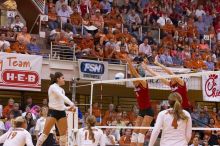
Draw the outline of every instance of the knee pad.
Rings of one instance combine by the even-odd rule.
[[[47,139],[48,135],[45,135],[43,132],[38,139],[36,146],[42,146],[45,140]]]
[[[60,146],[66,146],[67,142],[67,136],[66,135],[62,135],[61,137],[60,135],[59,142]]]
[[[131,142],[133,143],[137,143],[138,141],[138,134],[134,132],[133,131],[131,138]]]
[[[138,136],[138,143],[144,143],[145,139],[145,135],[141,133],[139,133]]]

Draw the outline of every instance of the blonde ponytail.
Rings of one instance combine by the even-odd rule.
[[[94,131],[93,133],[92,127],[95,126],[96,120],[96,118],[92,115],[90,116],[88,116],[86,120],[87,127],[89,132],[89,139],[93,141],[93,144],[95,142]]]
[[[174,116],[177,120],[182,119],[183,120],[187,120],[188,118],[185,114],[182,109],[181,103],[177,100],[176,100],[173,108],[174,110]]]
[[[168,99],[175,102],[174,105],[170,105],[173,106],[173,111],[174,109],[173,113],[174,117],[177,121],[181,119],[183,120],[187,120],[188,118],[185,114],[182,109],[181,102],[182,104],[182,98],[180,94],[176,92],[171,93],[168,98]]]

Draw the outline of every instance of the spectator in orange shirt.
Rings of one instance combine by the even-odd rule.
[[[172,36],[172,34],[169,34],[162,39],[162,44],[168,46],[172,46],[174,44],[174,40]]]
[[[125,122],[126,126],[130,121],[128,115],[126,111],[123,111],[122,114],[122,120],[124,124]]]
[[[122,136],[119,141],[120,146],[129,146],[131,143],[131,138],[132,130],[130,129],[126,129],[125,131],[125,135]]]
[[[17,36],[17,42],[16,42],[13,44],[12,44],[11,48],[12,52],[20,53],[23,54],[27,54],[28,49],[27,48],[26,44],[25,43],[25,38],[23,36],[19,36],[18,38]]]
[[[91,55],[91,57],[97,58],[98,59],[103,60],[104,56],[103,48],[99,45],[101,44],[98,44],[96,45],[94,50],[92,50]]]
[[[202,61],[201,56],[197,56],[193,61],[192,63],[194,67],[194,69],[201,70],[207,69],[207,67],[203,60]]]
[[[24,36],[24,43],[26,44],[30,43],[31,35],[27,32],[27,28],[28,27],[24,26],[21,31],[22,32],[18,33],[17,38],[18,41],[18,38],[22,36],[23,38]]]
[[[7,118],[9,113],[10,113],[10,112],[14,107],[14,101],[11,97],[8,101],[8,105],[4,107],[3,112],[2,114],[4,118]]]
[[[132,38],[130,43],[128,45],[129,54],[131,52],[135,52],[133,53],[138,54],[139,48],[138,47],[136,38]]]
[[[51,30],[53,30],[57,28],[58,28],[57,14],[56,13],[55,7],[53,7],[49,10],[48,17],[48,25]]]
[[[92,114],[96,117],[96,121],[99,122],[101,121],[101,108],[100,110],[98,102],[95,102],[93,105],[92,110]]]
[[[174,33],[175,29],[175,28],[170,19],[168,19],[166,23],[162,28],[163,29],[165,33],[172,33],[170,34]]]
[[[117,105],[115,109],[115,111],[117,114],[121,114],[122,116],[122,109],[120,105]]]
[[[199,45],[199,49],[202,50],[209,50],[209,47],[207,43],[206,44],[204,39],[202,39]]]
[[[138,115],[138,109],[136,105],[133,105],[130,112],[128,113],[130,122],[131,122],[135,125],[134,123]]]
[[[78,8],[77,7],[73,9],[73,14],[70,15],[71,23],[73,26],[74,27],[78,30],[76,31],[80,31],[82,26],[82,18],[79,12],[78,13]]]
[[[55,39],[55,43],[63,45],[67,45],[69,42],[69,41],[66,35],[64,34],[67,34],[63,31],[61,31],[61,32],[57,34]]]
[[[85,57],[91,57],[91,53],[95,46],[94,45],[94,41],[92,35],[89,33],[87,33],[85,37],[85,39],[84,37],[79,45],[80,50],[81,48],[81,53],[80,51],[77,55],[78,58]]]
[[[193,38],[193,41],[190,46],[193,50],[197,50],[195,49],[199,48],[199,44],[200,46],[199,41],[198,39],[197,41],[196,37],[194,40]]]
[[[109,104],[109,108],[105,113],[103,119],[103,125],[109,124],[109,122],[113,122],[112,121],[116,115],[114,107],[114,104]]]
[[[186,27],[184,27],[183,23],[179,23],[179,24],[176,30],[178,32],[178,36],[181,37],[186,37],[187,36],[187,32]]]
[[[48,7],[48,11],[49,11],[54,8],[55,8],[55,3],[54,5],[53,0],[49,0],[48,4],[47,2]]]
[[[92,24],[93,25],[97,27],[98,28],[102,29],[104,26],[104,20],[102,15],[101,14],[99,9],[98,8],[95,12],[95,13],[96,14],[91,16],[91,20],[90,20]]]

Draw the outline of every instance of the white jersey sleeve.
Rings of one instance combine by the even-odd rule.
[[[11,131],[12,130],[8,130],[6,133],[1,136],[0,137],[0,143],[5,143],[6,140]]]
[[[188,118],[186,128],[186,137],[188,143],[191,139],[192,133],[192,120],[190,114],[186,111],[184,111],[184,112]]]
[[[29,132],[26,131],[26,146],[34,146],[32,140],[32,138]]]
[[[147,146],[154,146],[154,142],[155,143],[158,136],[162,127],[163,123],[163,118],[164,112],[160,112],[157,117],[156,122],[156,123],[151,134],[150,141],[149,140],[149,145]]]
[[[61,93],[59,89],[58,91],[57,88],[56,89],[54,85],[51,89],[53,93],[54,93],[58,96],[62,98],[63,98],[64,102],[71,106],[75,105],[72,103],[74,102],[71,102],[69,98],[66,96],[65,97],[65,93],[63,89],[62,89]],[[62,94],[62,92],[63,92],[63,93]]]

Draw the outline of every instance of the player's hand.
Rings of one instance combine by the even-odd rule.
[[[76,110],[75,106],[68,106],[67,109],[67,111],[73,112],[77,111]]]

